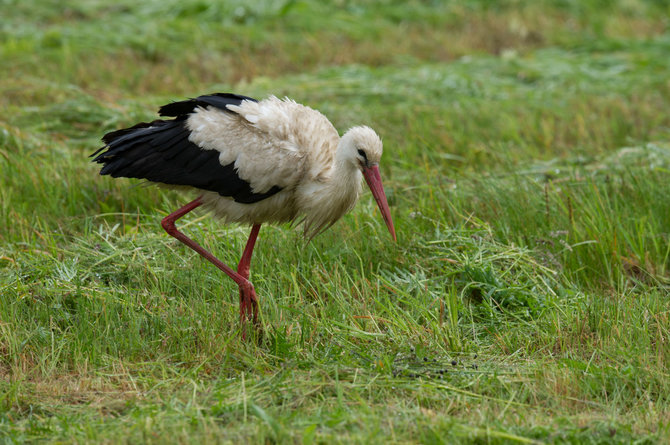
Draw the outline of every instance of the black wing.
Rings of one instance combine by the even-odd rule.
[[[132,127],[107,133],[102,139],[106,145],[95,152],[93,162],[103,164],[100,174],[115,177],[138,178],[171,185],[191,186],[204,190],[213,191],[242,203],[252,203],[260,201],[279,192],[282,188],[275,186],[264,193],[254,193],[249,183],[238,176],[233,163],[224,166],[219,163],[219,152],[215,150],[204,150],[188,140],[190,132],[186,126],[186,119],[198,107],[212,106],[230,112],[225,106],[230,104],[238,105],[244,100],[256,100],[249,97],[226,93],[216,93],[166,105],[160,108],[160,115],[176,117],[171,120],[156,120],[150,123],[140,123]]]

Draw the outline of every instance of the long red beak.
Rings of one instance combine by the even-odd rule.
[[[383,218],[394,241],[397,241],[396,235],[387,200],[384,190],[378,166],[364,167],[363,174],[365,179],[374,197],[381,212]]]

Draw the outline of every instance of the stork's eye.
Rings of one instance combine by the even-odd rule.
[[[366,161],[367,159],[367,157],[365,151],[361,150],[363,149],[358,149],[357,151],[359,155],[365,159]]]

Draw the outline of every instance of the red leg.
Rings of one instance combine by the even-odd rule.
[[[255,291],[252,287],[250,292],[240,287],[240,316],[241,322],[249,318],[253,319],[254,324],[258,324],[258,306]],[[253,224],[245,249],[238,265],[237,272],[243,277],[248,280],[249,279],[250,263],[255,244],[260,228],[260,224]]]
[[[162,220],[161,224],[168,234],[174,237],[195,251],[213,264],[221,270],[238,284],[240,291],[240,305],[241,321],[244,322],[244,315],[248,316],[253,315],[254,322],[257,322],[257,300],[254,288],[248,279],[249,273],[249,265],[254,245],[260,225],[254,225],[248,242],[238,268],[241,272],[240,274],[222,262],[212,254],[197,243],[185,235],[176,228],[175,222],[182,217],[202,204],[201,196],[176,211],[167,216]],[[245,331],[243,331],[243,339],[245,336]]]

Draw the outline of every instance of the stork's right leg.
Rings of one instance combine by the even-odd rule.
[[[198,198],[172,213],[167,216],[162,220],[161,224],[168,234],[174,237],[195,251],[209,261],[235,281],[240,288],[241,304],[245,304],[241,308],[241,321],[244,322],[244,314],[248,317],[252,316],[255,323],[257,320],[257,301],[255,291],[252,283],[248,280],[249,272],[249,263],[255,241],[260,225],[255,225],[252,230],[253,240],[251,235],[240,264],[242,274],[237,272],[222,262],[211,253],[178,230],[175,225],[176,221],[191,211],[203,204],[201,197]],[[243,338],[247,336],[243,325]],[[246,263],[246,271],[244,266]]]

